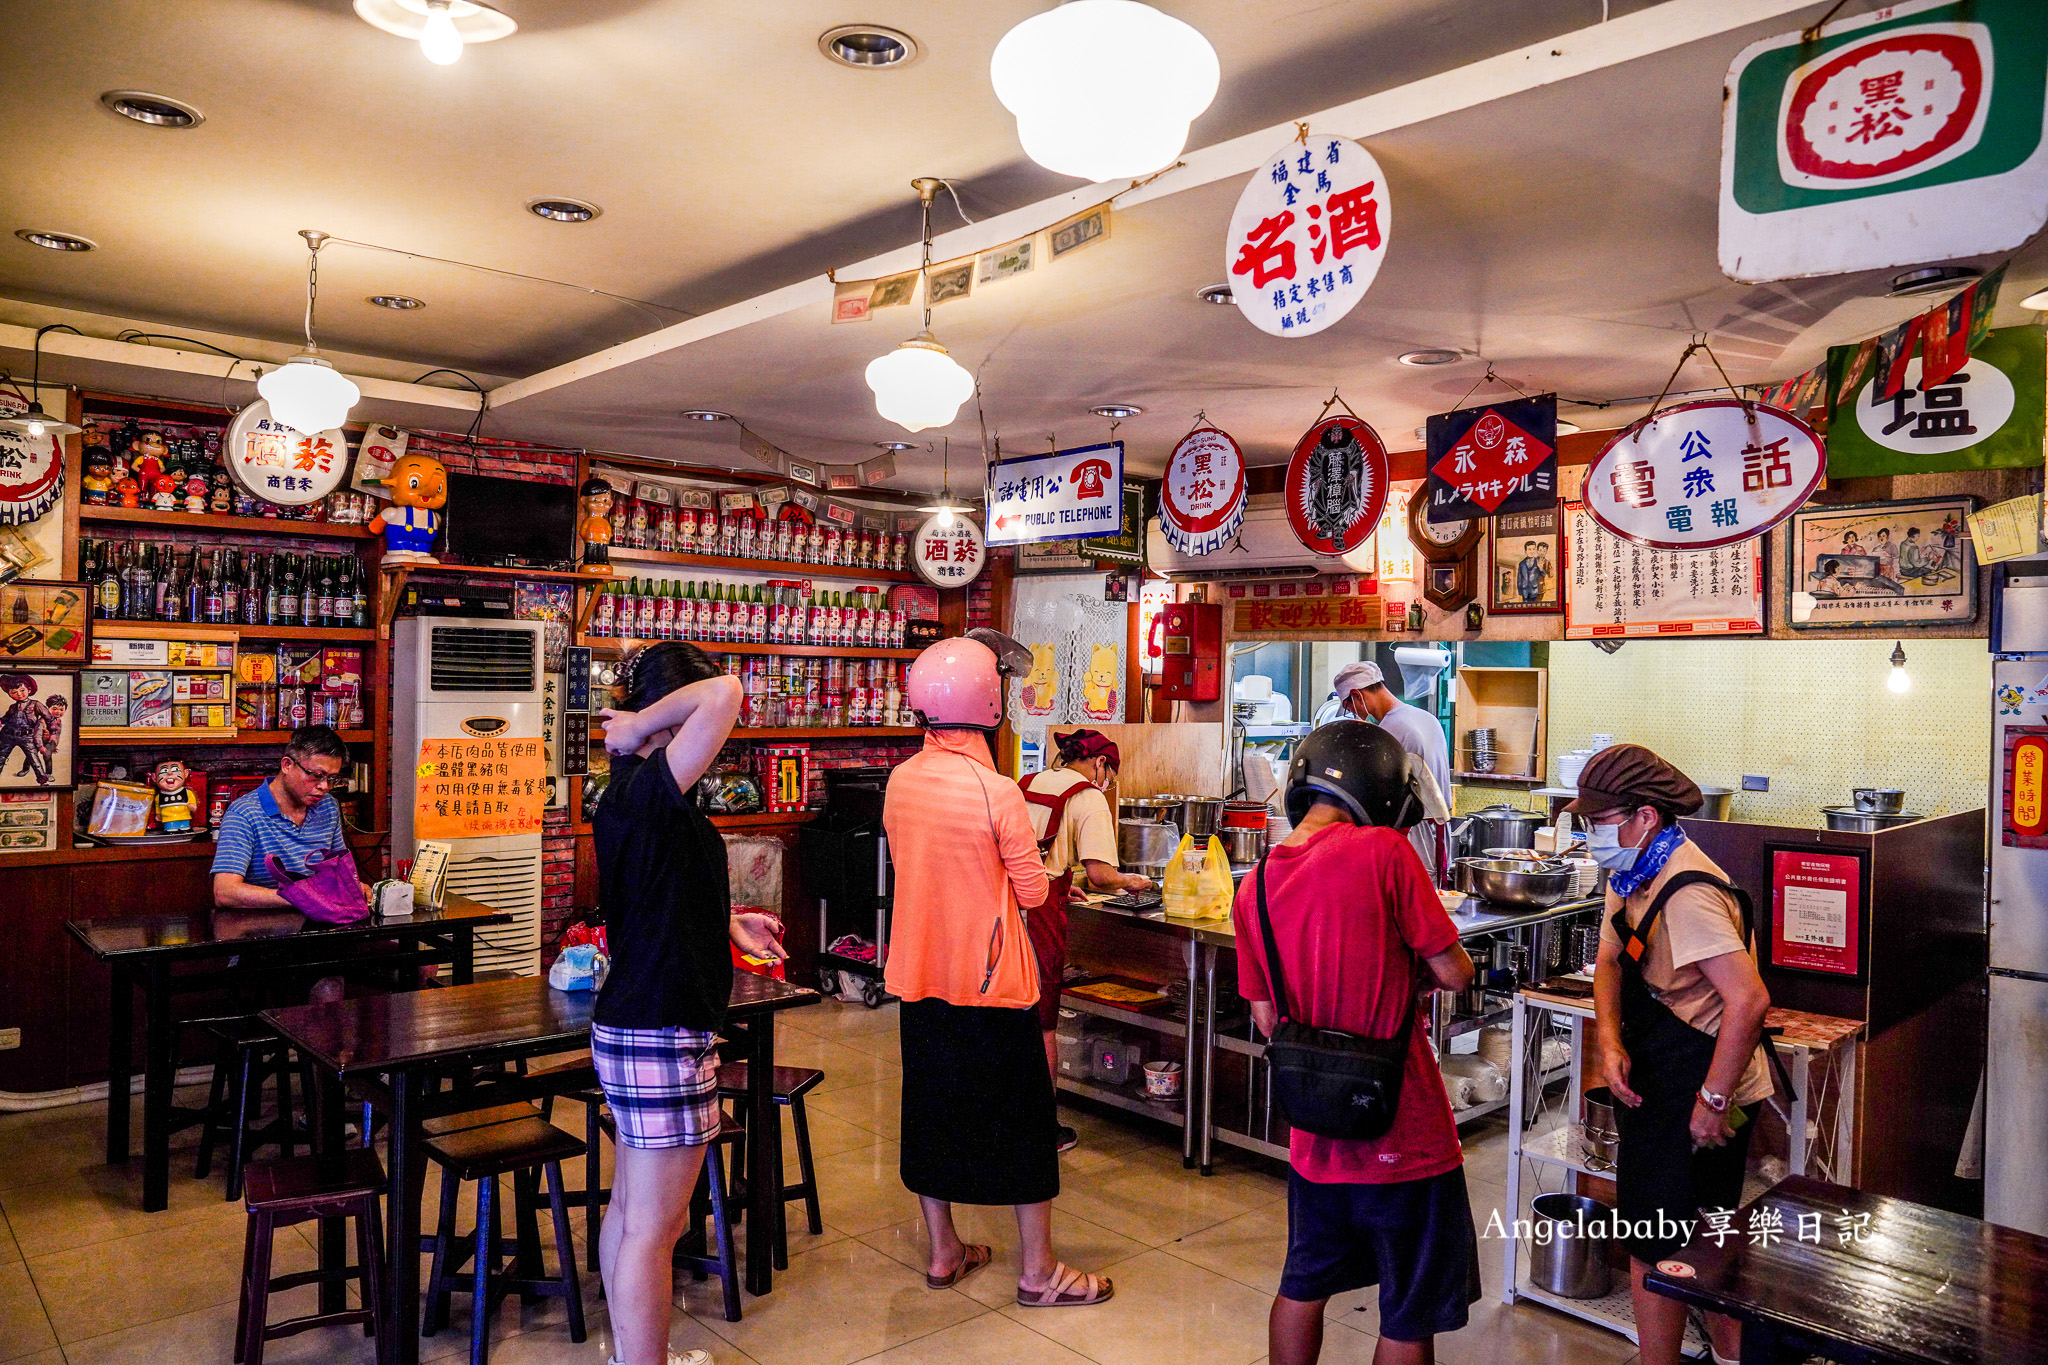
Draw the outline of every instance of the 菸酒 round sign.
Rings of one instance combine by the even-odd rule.
[[[1215,427],[1202,426],[1185,435],[1170,454],[1161,487],[1159,519],[1163,535],[1177,552],[1197,556],[1209,554],[1234,538],[1243,522],[1247,501],[1245,465],[1240,448],[1230,436]]]
[[[1298,440],[1286,470],[1285,503],[1291,528],[1304,546],[1321,555],[1341,556],[1359,547],[1374,534],[1386,503],[1390,480],[1389,458],[1381,440],[1369,425],[1355,416],[1345,415],[1321,419]]]
[[[260,499],[280,505],[304,505],[319,501],[339,486],[347,474],[350,456],[345,434],[339,427],[313,434],[302,433],[271,418],[268,402],[259,399],[239,412],[230,426],[221,457],[232,479],[240,488]]]
[[[1242,314],[1265,333],[1291,338],[1316,334],[1342,319],[1368,291],[1384,259],[1391,231],[1391,201],[1384,174],[1369,150],[1347,138],[1309,133],[1287,144],[1255,172],[1241,194],[1227,231],[1225,265],[1235,304]]]
[[[1587,471],[1583,493],[1586,510],[1602,527],[1625,540],[1651,548],[1678,551],[1705,550],[1749,540],[1769,530],[1802,506],[1821,482],[1826,458],[1821,438],[1811,427],[1788,412],[1762,404],[1720,398],[1676,406],[1632,425],[1611,440]]]
[[[929,518],[918,527],[910,547],[912,565],[926,581],[940,588],[961,588],[971,583],[979,576],[986,562],[986,547],[981,529],[970,519],[956,513],[947,527],[940,527],[938,517]]]

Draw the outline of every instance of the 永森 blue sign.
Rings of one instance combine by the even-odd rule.
[[[1119,441],[991,463],[987,468],[986,503],[987,542],[993,546],[1116,535],[1122,528],[1123,444]]]

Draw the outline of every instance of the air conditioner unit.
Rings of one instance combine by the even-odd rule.
[[[410,617],[394,626],[392,856],[395,862],[411,858],[415,853],[414,782],[423,740],[459,738],[468,734],[537,739],[542,738],[543,623],[448,617]],[[514,917],[512,923],[477,931],[476,968],[511,969],[530,976],[539,970],[543,886],[541,834],[536,833],[453,840],[445,886]]]
[[[1302,544],[1290,526],[1283,493],[1251,495],[1237,540],[1205,556],[1191,556],[1172,549],[1155,518],[1148,523],[1147,567],[1169,579],[1183,581],[1307,579],[1320,575],[1372,574],[1376,569],[1375,541],[1370,537],[1346,559],[1316,553]]]

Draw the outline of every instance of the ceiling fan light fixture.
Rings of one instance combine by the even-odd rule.
[[[974,377],[951,358],[950,353],[927,330],[867,364],[864,379],[875,395],[878,414],[912,432],[951,424],[961,405],[974,391]]]

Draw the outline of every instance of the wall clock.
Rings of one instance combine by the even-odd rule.
[[[1422,566],[1423,598],[1442,612],[1453,612],[1472,602],[1477,595],[1476,550],[1484,537],[1484,522],[1480,518],[1432,524],[1425,519],[1427,499],[1417,496],[1410,500],[1408,523],[1410,540],[1425,561]]]

